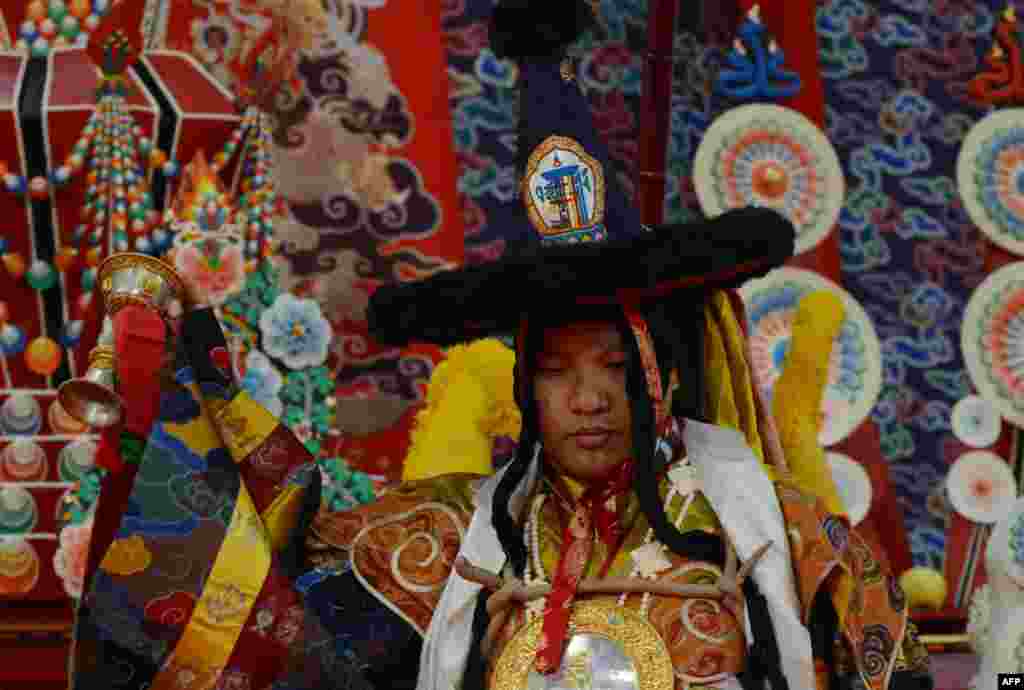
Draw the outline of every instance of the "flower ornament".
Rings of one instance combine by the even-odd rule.
[[[88,549],[93,526],[93,522],[91,518],[85,522],[68,526],[61,530],[59,537],[59,545],[54,557],[54,570],[62,582],[66,592],[71,597],[77,599],[81,597],[88,558]]]
[[[255,349],[248,353],[245,363],[245,368],[241,383],[242,388],[255,400],[268,410],[276,417],[281,417],[283,412],[283,402],[278,395],[283,385],[283,378],[266,355]]]
[[[243,235],[238,225],[229,223],[230,200],[226,191],[202,153],[198,152],[191,163],[185,169],[182,182],[170,213],[170,228],[174,234],[173,257],[175,267],[206,301],[215,306],[219,306],[244,288],[246,277]]]
[[[175,268],[190,282],[206,301],[213,305],[220,305],[243,288],[246,276],[243,247],[240,241],[235,241],[230,237],[203,236],[192,240],[180,242],[175,253]]]
[[[289,293],[282,293],[261,316],[259,323],[264,350],[266,354],[283,362],[288,368],[297,369],[319,366],[326,361],[332,334],[331,325],[324,316],[318,303],[310,299],[299,299]]]
[[[664,553],[664,547],[658,542],[653,541],[633,550],[631,555],[635,566],[640,573],[641,577],[652,579],[671,567],[672,563],[667,558]]]

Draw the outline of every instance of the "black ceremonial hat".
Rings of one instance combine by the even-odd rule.
[[[566,49],[594,20],[586,0],[502,0],[492,16],[491,45],[497,55],[518,62],[520,91],[521,205],[499,222],[508,247],[501,260],[441,272],[418,282],[381,286],[371,298],[368,319],[371,334],[383,344],[402,345],[415,341],[447,345],[516,331],[523,315],[547,303],[594,303],[659,299],[676,290],[733,288],[784,263],[793,254],[795,231],[791,223],[777,212],[761,208],[736,209],[702,222],[646,227],[616,182],[608,151],[598,135],[586,100],[567,66]]]

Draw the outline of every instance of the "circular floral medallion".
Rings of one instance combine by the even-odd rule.
[[[762,278],[749,281],[739,289],[747,310],[748,328],[755,379],[769,398],[783,367],[799,302],[807,294],[822,290],[829,290],[840,296],[844,304],[845,318],[833,349],[822,405],[823,422],[818,441],[824,446],[831,446],[841,441],[856,429],[870,413],[881,391],[882,379],[881,346],[871,321],[862,307],[851,295],[834,283],[811,271],[783,267]]]
[[[980,395],[990,401],[1008,422],[1024,428],[1024,261],[1008,265],[988,276],[971,297],[966,308],[961,333],[962,350],[971,380]]]
[[[843,454],[834,452],[827,452],[826,456],[837,490],[845,508],[851,525],[855,526],[862,522],[869,512],[872,504],[873,490],[869,475],[861,464]]]
[[[995,111],[976,124],[969,132],[964,140],[959,156],[957,169],[959,190],[965,207],[971,219],[994,243],[1015,254],[1024,255],[1024,108],[1009,108]]]
[[[787,216],[796,227],[796,253],[802,253],[814,247],[830,233],[838,218],[845,196],[845,183],[838,157],[828,139],[810,120],[793,110],[776,105],[748,104],[729,110],[714,121],[703,138],[696,153],[693,179],[700,204],[707,215],[716,216],[729,209],[753,205],[773,208]]]
[[[1016,489],[1013,473],[1009,466],[1002,458],[988,451],[971,451],[963,455],[952,465],[946,479],[947,490],[953,509],[972,522],[990,524],[999,521],[1010,509],[1016,496]]]
[[[999,436],[1001,429],[1001,421],[999,415],[990,401],[979,396],[972,395],[959,400],[952,409],[951,422],[953,432],[957,439],[969,446],[975,448],[985,448],[995,443]]]

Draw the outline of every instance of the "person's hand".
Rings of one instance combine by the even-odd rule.
[[[199,288],[195,281],[188,276],[177,273],[184,286],[184,294],[180,296],[180,300],[183,311],[187,311],[205,308],[209,306],[203,293]]]
[[[205,296],[193,281],[185,279],[185,285],[186,289],[185,302],[184,306],[185,310],[192,310],[206,308],[209,306]]]

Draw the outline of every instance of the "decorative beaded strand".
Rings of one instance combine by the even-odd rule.
[[[254,109],[254,122],[251,132],[251,143],[247,148],[243,171],[244,177],[242,181],[237,213],[238,223],[245,228],[246,256],[251,265],[262,259],[272,255],[270,241],[273,235],[273,219],[277,209],[278,199],[270,172],[271,160],[270,148],[272,135],[265,116]]]

